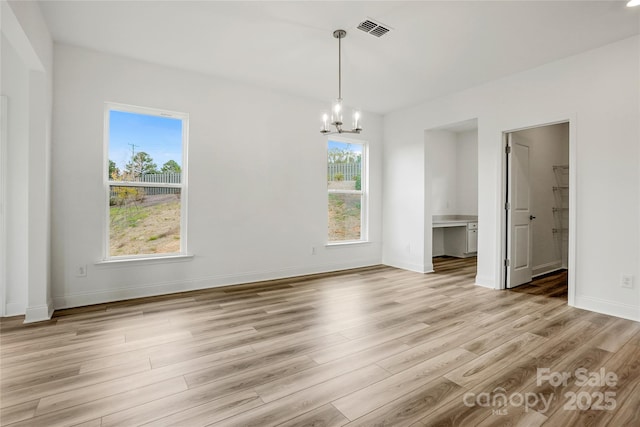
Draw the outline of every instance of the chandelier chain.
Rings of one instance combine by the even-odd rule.
[[[342,99],[341,92],[341,86],[342,88],[341,81],[341,41],[343,36],[339,36],[338,38],[339,46],[339,90],[338,99]]]

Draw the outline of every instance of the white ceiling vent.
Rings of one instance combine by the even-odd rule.
[[[367,19],[359,24],[357,28],[361,30],[377,37],[381,37],[382,36],[390,31],[389,27],[381,24],[370,19]]]

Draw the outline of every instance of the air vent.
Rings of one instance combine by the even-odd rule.
[[[364,20],[366,21],[361,22],[357,28],[366,32],[369,32],[378,26],[377,24],[369,20]]]
[[[380,37],[389,31],[389,29],[381,26],[377,26],[377,27],[370,31],[370,35],[371,34],[375,36]]]
[[[389,32],[390,28],[369,19],[367,19],[359,24],[357,28],[361,30],[377,37],[380,37]]]

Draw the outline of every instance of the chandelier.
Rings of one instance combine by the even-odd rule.
[[[341,71],[341,41],[347,34],[345,30],[340,29],[333,32],[333,37],[338,39],[338,98],[333,101],[331,111],[331,125],[335,127],[335,131],[331,131],[329,128],[329,115],[325,113],[322,118],[322,124],[320,132],[323,134],[348,133],[354,133],[358,134],[362,131],[361,120],[361,113],[358,109],[353,111],[352,120],[352,129],[350,130],[343,129],[343,103],[342,94]]]

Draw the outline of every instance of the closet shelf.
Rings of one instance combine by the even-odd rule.
[[[552,209],[553,213],[553,226],[552,231],[555,242],[559,247],[561,253],[566,253],[568,242],[569,207],[568,195],[569,197],[569,165],[553,165],[553,172],[555,179],[555,186],[553,186],[554,199],[555,205]]]

